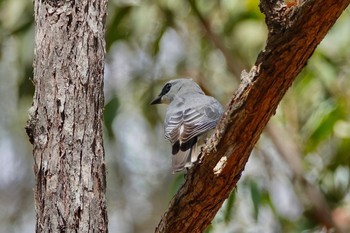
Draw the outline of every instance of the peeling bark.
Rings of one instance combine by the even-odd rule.
[[[35,0],[35,46],[34,77],[35,92],[32,106],[29,111],[29,118],[26,129],[30,140],[33,145],[34,169],[36,180],[36,186],[34,190],[36,213],[36,232],[107,232],[107,215],[105,195],[106,187],[106,180],[104,154],[102,138],[102,113],[104,104],[103,89],[103,82],[105,47],[104,37],[107,0],[97,1],[63,1]]]
[[[317,46],[350,2],[349,0],[320,0],[297,1],[301,5],[293,4],[290,8],[281,0],[275,0],[271,1],[261,0],[260,7],[265,16],[269,32],[266,48],[260,53],[254,66],[249,73],[244,71],[241,76],[242,82],[239,88],[233,96],[223,117],[216,129],[216,133],[210,138],[203,151],[200,162],[187,173],[185,182],[172,200],[167,211],[163,216],[155,232],[169,233],[184,232],[202,232],[210,223],[239,180],[252,150],[265,126],[274,113],[280,101],[297,76],[305,65]]]

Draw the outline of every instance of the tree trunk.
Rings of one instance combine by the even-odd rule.
[[[103,82],[105,47],[104,35],[107,0],[95,1],[71,1],[35,0],[35,45],[34,78],[35,91],[33,104],[29,111],[29,118],[26,129],[33,147],[34,165],[34,171],[36,178],[36,186],[34,190],[36,213],[36,232],[107,232],[107,215],[105,195],[106,183],[104,152],[102,137],[102,113],[104,104],[103,89]]]
[[[305,65],[317,46],[350,2],[350,0],[322,0],[294,1],[296,5],[292,4],[288,7],[283,0],[261,0],[260,7],[266,18],[269,33],[266,47],[259,55],[255,64],[249,73],[243,72],[241,76],[242,82],[239,88],[232,98],[224,115],[216,129],[216,133],[209,140],[205,147],[199,162],[188,173],[184,184],[173,198],[167,211],[163,216],[156,230],[157,233],[202,232],[209,225],[216,214],[239,180],[246,163],[253,148],[265,126],[274,113],[280,101],[297,76]]]

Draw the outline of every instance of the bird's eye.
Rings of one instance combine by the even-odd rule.
[[[172,84],[171,86],[171,83],[167,83],[164,87],[162,92],[165,94],[169,92],[171,88]]]
[[[168,84],[167,83],[165,87],[167,91],[169,91],[172,85],[169,83]]]

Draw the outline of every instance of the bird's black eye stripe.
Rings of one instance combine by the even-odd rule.
[[[160,95],[164,95],[170,91],[172,84],[171,83],[167,83],[163,88]]]

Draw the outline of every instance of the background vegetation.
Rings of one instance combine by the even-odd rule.
[[[108,173],[107,193],[109,216],[109,228],[111,232],[153,232],[169,201],[183,181],[183,174],[172,175],[170,168],[170,146],[163,138],[162,121],[166,106],[153,107],[149,105],[150,100],[157,95],[165,81],[178,77],[190,77],[199,83],[207,93],[215,96],[224,106],[239,84],[239,76],[242,69],[249,70],[265,43],[267,34],[263,16],[258,9],[259,0],[237,1],[181,1],[169,0],[147,1],[110,0],[106,38],[107,56],[105,74],[105,144]],[[350,17],[350,10],[347,9],[315,52],[306,67],[285,97],[252,154],[237,188],[219,212],[208,232],[323,232],[325,225],[334,225],[350,232]],[[33,86],[31,82],[34,44],[33,6],[31,1],[15,0],[0,0],[0,204],[0,232],[34,232],[35,216],[32,189],[34,185],[31,148],[24,130],[28,109],[32,102]]]

